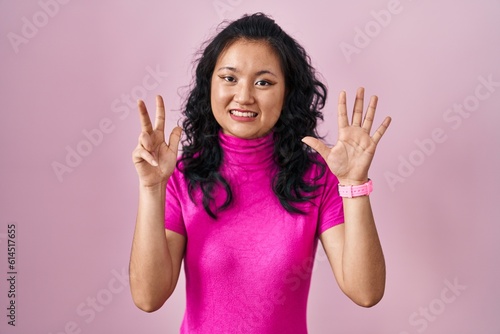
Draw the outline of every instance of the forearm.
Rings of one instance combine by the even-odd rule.
[[[146,311],[152,311],[158,309],[166,300],[172,292],[175,284],[172,277],[173,268],[172,261],[165,234],[164,219],[165,205],[165,184],[154,187],[140,187],[138,211],[132,246],[130,262],[130,287],[134,301],[138,307]]]
[[[385,262],[371,208],[369,196],[362,196],[360,197],[343,199],[345,222],[345,238],[342,256],[342,271],[344,287],[352,299],[359,304],[366,306],[371,306],[377,303],[383,296],[385,285]]]

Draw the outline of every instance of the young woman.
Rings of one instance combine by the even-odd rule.
[[[377,145],[390,123],[389,117],[370,135],[378,97],[371,98],[363,118],[364,90],[358,88],[350,124],[348,120],[345,91],[340,93],[338,106],[339,140],[332,149],[317,139],[316,127],[327,96],[326,87],[316,77],[305,50],[270,18],[260,13],[245,16],[229,24],[208,43],[197,61],[196,76],[184,108],[182,155],[177,158],[182,129],[174,128],[166,144],[164,136],[165,109],[162,98],[157,96],[156,122],[153,127],[143,101],[138,102],[142,130],[133,157],[140,183],[140,197],[130,263],[130,284],[134,303],[147,313],[159,309],[174,291],[183,261],[185,268],[187,303],[181,333],[307,333],[306,308],[314,257],[319,239],[324,248],[340,289],[357,304],[366,307],[374,306],[383,296],[385,284],[385,263],[370,205],[371,182],[368,171]]]

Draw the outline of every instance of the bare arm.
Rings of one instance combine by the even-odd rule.
[[[162,98],[157,96],[157,111],[155,128],[153,128],[143,101],[138,102],[142,130],[138,144],[133,153],[133,159],[139,178],[139,202],[130,260],[130,287],[134,302],[140,309],[149,312],[159,309],[170,296],[174,290],[178,279],[186,241],[183,235],[164,229],[165,201],[165,191],[167,182],[175,167],[177,156],[177,149],[181,132],[180,128],[175,128],[170,135],[169,144],[164,143],[164,126],[165,112]]]
[[[368,307],[374,305],[380,301],[384,293],[386,273],[384,257],[378,236],[370,203],[369,196],[343,199],[345,223],[332,228],[322,233],[320,238],[340,288],[357,304]],[[371,137],[370,134],[377,104],[378,98],[372,95],[365,115],[363,119],[364,88],[359,88],[356,95],[351,124],[348,122],[345,91],[340,93],[338,109],[339,139],[334,148],[329,148],[319,140],[308,136],[302,140],[317,151],[326,161],[332,173],[336,175],[342,185],[359,185],[368,181],[368,171],[378,143],[391,122],[390,118],[386,117],[380,126]]]
[[[139,205],[132,247],[130,262],[130,286],[134,303],[141,309],[147,312],[155,311],[161,307],[174,291],[179,275],[186,241],[184,236],[164,228],[165,196],[165,188],[161,186],[152,189],[146,188],[140,188]]]
[[[327,230],[321,234],[320,239],[327,255],[338,284],[342,291],[358,305],[368,307],[375,305],[382,299],[385,287],[385,261],[372,214],[369,197],[365,196],[349,199],[343,199],[344,207],[345,223]]]

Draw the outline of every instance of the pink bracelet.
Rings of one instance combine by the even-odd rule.
[[[351,186],[342,185],[338,184],[339,195],[342,197],[350,198],[369,195],[373,190],[373,186],[372,181],[370,178],[366,183],[359,185],[355,186],[349,185]]]

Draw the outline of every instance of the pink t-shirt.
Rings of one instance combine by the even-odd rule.
[[[217,213],[217,220],[210,218],[202,206],[200,192],[195,193],[195,203],[190,199],[183,174],[177,169],[167,183],[165,227],[187,237],[184,265],[186,277],[186,309],[180,333],[236,334],[241,333],[274,334],[278,333],[299,334],[307,333],[306,310],[313,263],[319,236],[325,230],[343,222],[343,206],[337,190],[338,180],[327,168],[323,177],[317,181],[321,186],[317,192],[318,196],[310,202],[298,205],[307,215],[291,214],[282,207],[271,187],[274,170],[272,134],[260,138],[248,140],[220,134],[220,142],[224,152],[224,161],[221,172],[231,185],[233,201],[230,207]],[[305,177],[312,180],[321,171],[314,165]],[[225,201],[225,193],[220,191],[215,194],[216,202],[220,205]]]

